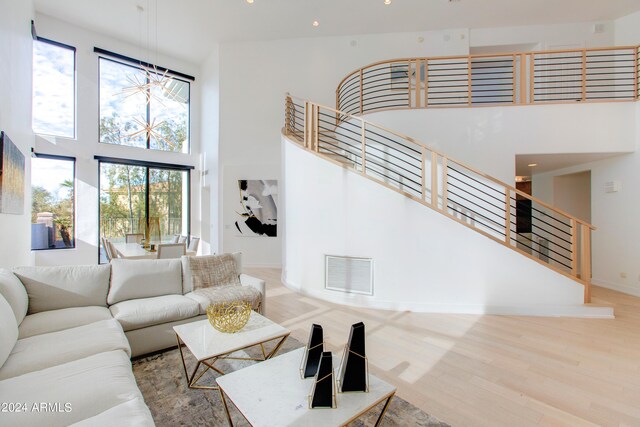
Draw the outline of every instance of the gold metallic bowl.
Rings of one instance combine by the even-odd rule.
[[[206,313],[210,323],[215,329],[225,333],[234,333],[240,331],[246,324],[250,318],[251,310],[251,304],[244,301],[233,301],[235,302],[214,304],[207,306]]]

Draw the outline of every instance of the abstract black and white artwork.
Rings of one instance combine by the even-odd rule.
[[[24,194],[25,172],[25,157],[15,144],[14,144],[3,131],[0,135],[0,213],[20,215],[24,213]]]
[[[277,206],[278,184],[277,180],[239,180],[238,183],[240,195],[240,206],[237,212],[238,218],[235,223],[236,229],[240,236],[256,236],[277,237]]]

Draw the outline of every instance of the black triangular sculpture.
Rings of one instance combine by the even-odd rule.
[[[365,346],[365,327],[364,323],[360,322],[352,325],[349,338],[345,352],[342,368],[340,374],[341,375],[340,384],[340,392],[364,392],[368,391],[367,380],[367,372]]]
[[[323,331],[322,326],[313,323],[311,330],[307,347],[306,347],[301,370],[303,378],[309,378],[315,376],[317,372],[321,356],[323,352]]]
[[[333,386],[334,382],[332,360],[332,352],[322,352],[318,369],[312,392],[311,401],[311,408],[332,408],[334,400],[334,390]]]

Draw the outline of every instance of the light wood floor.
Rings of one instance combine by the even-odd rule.
[[[398,395],[429,413],[455,426],[640,426],[640,299],[598,287],[593,288],[593,303],[614,305],[616,320],[429,314],[363,309],[340,306],[304,296],[285,288],[281,283],[279,269],[249,269],[251,274],[267,280],[267,316],[292,330],[292,336],[305,343],[312,322],[322,324],[330,350],[341,351],[352,323],[363,321],[367,329],[367,350],[371,372],[398,387]]]

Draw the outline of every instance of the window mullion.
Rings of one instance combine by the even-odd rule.
[[[146,99],[146,123],[147,127],[146,132],[146,143],[147,149],[150,149],[151,129],[152,131],[151,124],[151,106],[150,108],[151,100],[151,92],[150,77],[150,73],[147,69],[145,73],[146,81],[146,92],[147,90]]]
[[[149,231],[144,234],[150,234],[151,229],[150,228],[151,225],[149,215],[150,217],[150,168],[146,166],[145,171],[146,176],[145,181],[145,206],[146,226],[145,230]],[[149,235],[144,236],[150,241],[152,237]]]

